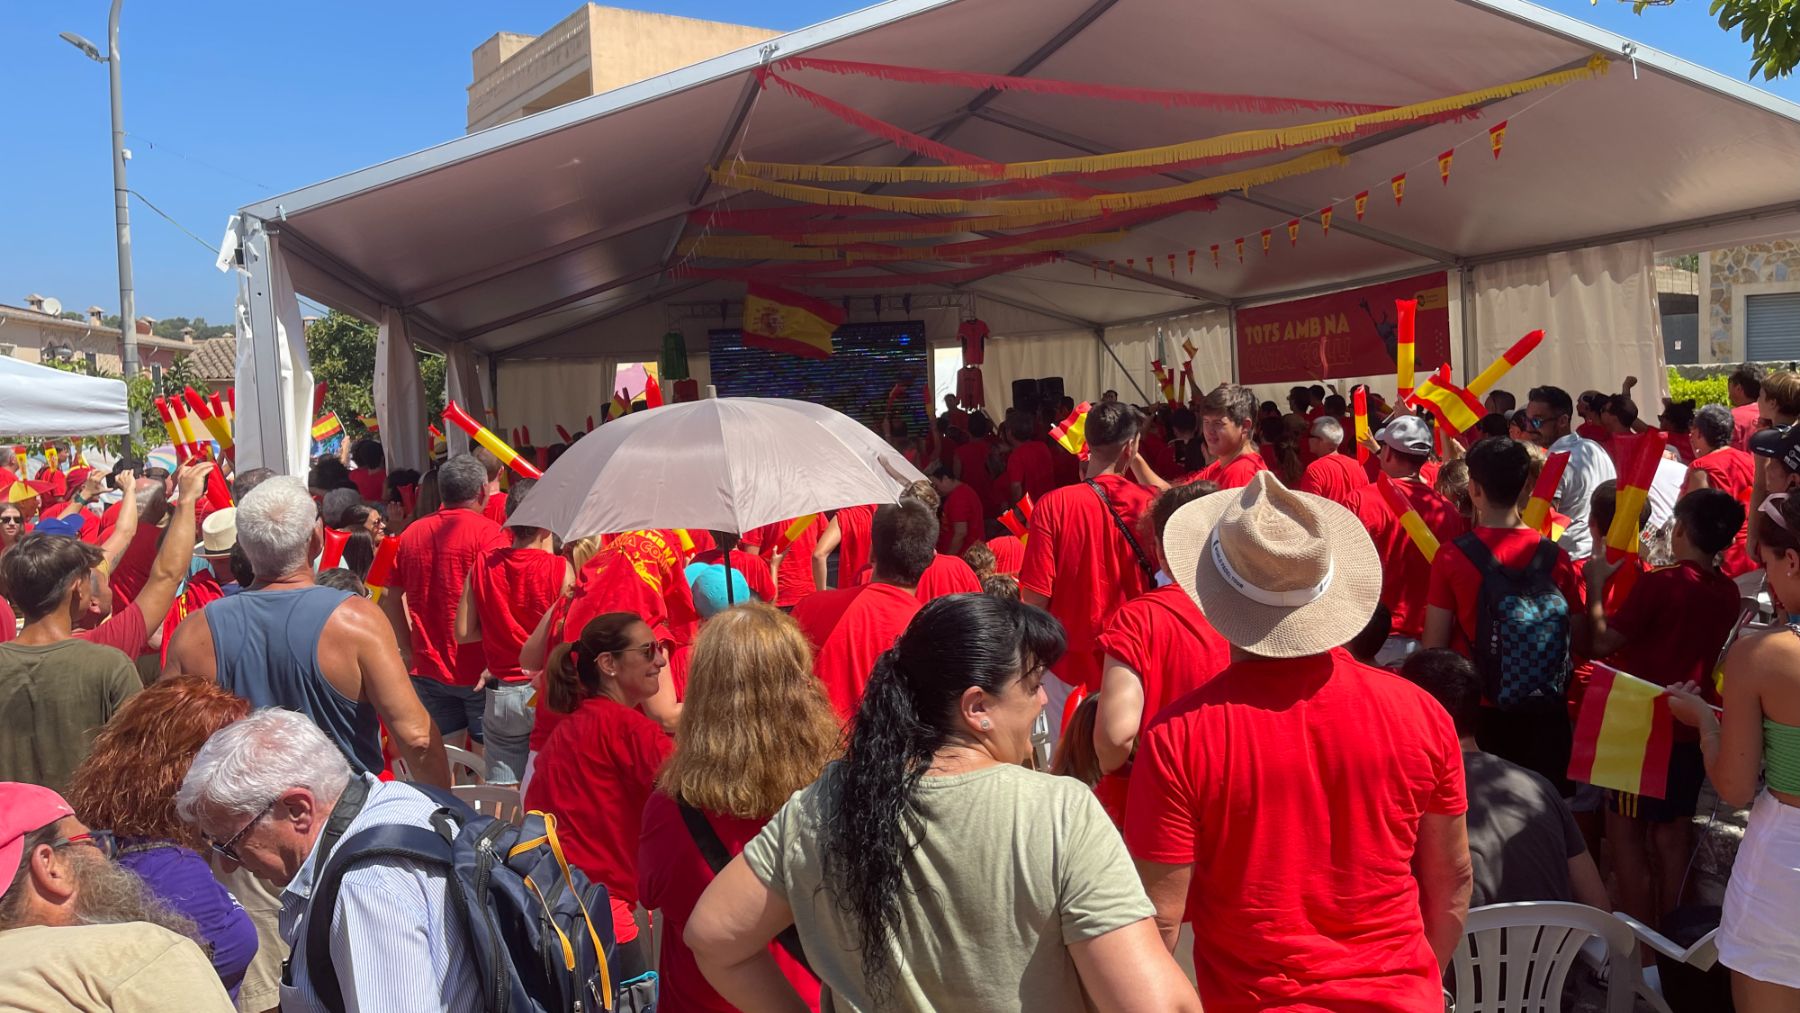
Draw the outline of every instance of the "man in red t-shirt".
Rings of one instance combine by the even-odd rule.
[[[1606,665],[1666,687],[1696,681],[1711,694],[1711,671],[1719,653],[1739,618],[1738,586],[1712,564],[1743,525],[1744,506],[1720,489],[1700,489],[1683,496],[1676,506],[1672,544],[1677,563],[1643,573],[1617,613],[1609,619],[1600,601],[1606,580],[1620,564],[1597,554],[1586,565],[1589,641],[1583,653],[1604,658]],[[1667,746],[1668,791],[1659,799],[1609,790],[1606,824],[1618,875],[1620,907],[1638,919],[1654,925],[1679,905],[1692,847],[1692,821],[1706,770],[1696,732],[1681,725]]]
[[[1748,442],[1751,436],[1761,428],[1759,400],[1761,391],[1761,373],[1757,366],[1747,363],[1739,365],[1727,378],[1727,390],[1733,421],[1733,431],[1730,445],[1736,449],[1748,451]]]
[[[1241,488],[1248,485],[1257,473],[1269,468],[1259,452],[1255,440],[1257,405],[1254,393],[1249,387],[1226,384],[1209,393],[1202,403],[1201,412],[1202,431],[1212,462],[1186,480],[1201,479],[1213,482],[1221,489]]]
[[[789,537],[787,533],[799,519],[789,519],[760,527],[744,534],[742,544],[748,547],[755,547],[762,558],[762,568],[775,579],[776,595],[771,603],[789,609],[818,589],[814,581],[813,556],[822,529],[827,524],[821,515],[813,515],[810,522],[783,548],[780,544]]]
[[[1100,687],[1102,668],[1099,635],[1119,607],[1152,586],[1144,564],[1155,565],[1141,553],[1139,526],[1153,493],[1125,473],[1137,454],[1142,419],[1135,409],[1117,401],[1091,406],[1084,426],[1089,450],[1085,483],[1056,490],[1035,504],[1019,579],[1023,602],[1047,609],[1063,626],[1069,647],[1053,674],[1046,674],[1044,684],[1049,698],[1044,717],[1051,729],[1060,728],[1063,708],[1075,686],[1095,693]]]
[[[997,516],[1002,506],[1002,494],[996,487],[996,481],[989,471],[988,462],[993,443],[989,438],[992,432],[991,424],[984,414],[977,414],[971,418],[968,434],[965,438],[959,434],[952,434],[948,464],[956,478],[972,487],[981,501],[984,516]]]
[[[1095,791],[1116,824],[1123,828],[1131,757],[1144,730],[1169,703],[1212,678],[1230,664],[1230,648],[1179,584],[1169,583],[1135,597],[1120,608],[1099,636],[1104,657],[1102,682],[1094,729],[1094,750],[1103,776]],[[1171,516],[1180,508],[1216,490],[1210,483],[1192,482],[1161,492],[1152,505],[1145,548],[1167,575],[1161,540]]]
[[[1011,447],[1004,470],[997,481],[1005,495],[1007,503],[1016,503],[1022,496],[1029,494],[1035,502],[1056,487],[1053,462],[1050,449],[1034,431],[1035,427],[1029,415],[1020,414],[1008,421],[1005,426]]]
[[[472,742],[481,743],[485,698],[480,687],[486,662],[480,642],[458,643],[455,622],[467,577],[480,555],[511,543],[503,528],[479,512],[488,477],[481,462],[475,455],[456,455],[439,468],[439,486],[444,506],[436,513],[412,523],[401,536],[391,586],[403,592],[386,594],[379,605],[389,620],[420,699],[445,737],[466,729]]]
[[[1366,528],[1383,563],[1382,602],[1392,613],[1392,632],[1375,660],[1380,667],[1396,667],[1418,648],[1424,631],[1426,596],[1432,563],[1409,537],[1378,483],[1358,489],[1349,506]],[[1376,460],[1381,469],[1417,512],[1441,545],[1463,533],[1468,527],[1454,505],[1436,492],[1420,473],[1432,450],[1433,436],[1430,426],[1418,416],[1400,415],[1375,434],[1381,448]]]
[[[1312,423],[1309,447],[1312,459],[1296,486],[1297,490],[1321,496],[1346,507],[1351,507],[1358,491],[1369,486],[1368,474],[1355,458],[1338,452],[1345,436],[1344,426],[1336,418],[1324,417]]]
[[[956,478],[949,467],[941,465],[931,470],[932,483],[941,501],[940,531],[937,552],[958,557],[971,546],[983,540],[985,533],[984,511],[980,497],[972,486]]]
[[[1462,758],[1457,734],[1440,704],[1392,673],[1363,666],[1339,648],[1362,631],[1375,607],[1381,580],[1380,560],[1353,514],[1334,503],[1288,491],[1272,476],[1258,476],[1242,494],[1208,496],[1174,513],[1165,532],[1164,552],[1176,581],[1232,646],[1233,665],[1166,708],[1143,734],[1131,774],[1124,838],[1135,859],[1166,942],[1172,947],[1185,915],[1193,924],[1200,998],[1212,1010],[1290,1009],[1441,1009],[1441,974],[1461,940],[1472,885]]]
[[[900,503],[879,508],[872,523],[874,577],[868,584],[811,594],[794,609],[793,618],[815,648],[815,669],[838,716],[847,723],[855,716],[876,661],[897,640],[921,605],[914,591],[934,555],[938,524],[930,508],[915,500],[903,499]]]
[[[506,528],[512,544],[482,553],[470,568],[456,616],[456,638],[459,645],[479,645],[486,667],[478,689],[486,689],[481,728],[489,783],[518,785],[525,767],[535,713],[531,677],[519,662],[522,645],[558,598],[573,587],[574,576],[567,560],[555,554],[553,533],[543,528],[516,526]],[[523,479],[513,484],[507,496],[509,519],[536,481]]]
[[[1707,405],[1697,413],[1691,427],[1691,442],[1695,453],[1683,489],[1684,493],[1709,487],[1724,492],[1747,507],[1752,497],[1756,471],[1755,457],[1729,444],[1733,423],[1731,414],[1720,405]],[[1747,523],[1743,523],[1726,549],[1722,569],[1725,576],[1734,578],[1757,569],[1747,553]]]
[[[1468,536],[1479,540],[1499,566],[1518,573],[1528,567],[1548,540],[1522,523],[1519,504],[1532,474],[1530,456],[1524,445],[1506,437],[1492,437],[1477,444],[1468,454],[1469,494],[1477,524]],[[1478,737],[1482,749],[1541,774],[1567,796],[1570,792],[1567,774],[1573,732],[1564,706],[1502,710],[1485,700]],[[1474,643],[1480,623],[1482,573],[1456,541],[1442,543],[1430,568],[1423,648],[1452,648],[1480,662]],[[1579,645],[1585,636],[1584,600],[1569,553],[1557,546],[1549,578],[1567,601],[1571,641]]]
[[[854,586],[864,568],[868,565],[870,552],[870,529],[877,503],[838,509],[813,547],[812,560],[815,585],[819,590],[834,586],[829,579],[829,560],[832,552],[836,551],[838,558],[836,588]]]

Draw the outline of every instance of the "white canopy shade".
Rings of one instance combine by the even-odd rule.
[[[75,374],[0,355],[0,435],[26,437],[96,436],[126,434],[129,430],[126,389],[123,381]]]

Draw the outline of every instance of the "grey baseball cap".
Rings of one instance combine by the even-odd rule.
[[[1429,455],[1435,446],[1430,426],[1422,419],[1413,415],[1401,415],[1391,421],[1374,435],[1377,441],[1396,450],[1413,455]]]

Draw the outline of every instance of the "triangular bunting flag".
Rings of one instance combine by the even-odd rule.
[[[1237,237],[1234,241],[1237,259],[1240,264],[1244,261],[1244,249],[1245,241],[1243,237]]]
[[[1504,142],[1508,121],[1502,120],[1488,130],[1493,157],[1497,160],[1499,158]]]
[[[1197,249],[1189,249],[1187,252],[1187,264],[1190,275],[1194,273]],[[1216,244],[1213,248],[1215,255],[1215,262],[1217,247]]]
[[[1297,218],[1291,220],[1286,224],[1291,246],[1297,246],[1297,242],[1300,229],[1300,220]]]
[[[1272,234],[1272,229],[1263,229],[1260,234],[1262,251],[1265,256],[1269,253],[1271,244]]]
[[[1407,174],[1403,172],[1393,177],[1390,182],[1395,201],[1397,206],[1401,204],[1405,193],[1406,177]]]
[[[1169,275],[1174,276],[1176,267],[1176,253],[1167,253]],[[1191,273],[1192,269],[1191,256],[1190,250],[1190,264],[1189,268]]]
[[[1317,212],[1322,229],[1322,234],[1328,235],[1331,225],[1333,214],[1333,207],[1328,206]]]
[[[1447,185],[1454,153],[1454,149],[1449,149],[1437,155],[1437,163],[1442,183]]]
[[[1214,268],[1220,268],[1221,252],[1220,244],[1211,244],[1210,251]]]
[[[1354,205],[1355,218],[1359,221],[1363,220],[1369,198],[1370,192],[1366,190],[1356,194],[1353,199]]]

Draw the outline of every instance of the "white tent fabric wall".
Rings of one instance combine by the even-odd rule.
[[[1098,396],[1100,389],[1100,357],[1105,354],[1091,331],[1065,331],[1031,336],[995,335],[987,341],[982,369],[984,391],[990,415],[997,419],[1012,402],[1012,384],[1014,380],[1060,376],[1064,380],[1064,393],[1079,400]]]
[[[486,415],[486,398],[477,367],[475,353],[466,343],[452,345],[446,356],[446,398],[455,401],[476,419],[490,426],[496,423]],[[452,427],[446,431],[450,448],[457,453],[467,452],[471,446],[469,436]]]
[[[239,275],[239,337],[236,360],[236,385],[241,388],[234,425],[237,465],[242,471],[265,466],[282,474],[305,475],[309,462],[313,381],[294,284],[278,236],[268,233],[259,219],[246,216],[242,222],[241,247],[246,266]]]
[[[1229,310],[1219,307],[1150,322],[1106,329],[1106,341],[1151,403],[1160,402],[1161,393],[1155,382],[1151,363],[1160,356],[1166,367],[1178,371],[1186,358],[1182,342],[1190,340],[1197,348],[1192,368],[1195,382],[1203,392],[1231,378],[1231,339]],[[1094,394],[1109,388],[1118,390],[1123,399],[1138,401],[1138,395],[1119,365],[1102,350],[1101,369],[1101,386]],[[1159,328],[1163,338],[1159,354],[1157,339]]]
[[[1476,370],[1483,368],[1525,333],[1541,327],[1548,337],[1539,350],[1508,374],[1500,386],[1516,394],[1522,408],[1528,388],[1540,384],[1579,385],[1614,391],[1625,376],[1634,374],[1641,381],[1633,397],[1647,421],[1653,422],[1662,397],[1668,393],[1654,275],[1652,243],[1648,241],[1631,242],[1475,267]]]
[[[378,331],[374,383],[374,398],[387,465],[391,469],[408,468],[423,471],[427,464],[426,403],[415,350],[409,337],[406,318],[403,311],[388,306],[383,313]]]
[[[577,427],[585,428],[586,415],[594,415],[597,424],[610,396],[607,392],[616,373],[618,360],[610,358],[545,360],[506,360],[498,364],[498,395],[496,413],[499,428],[527,427],[538,441],[548,444],[559,423],[573,432]]]

